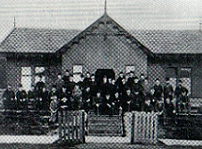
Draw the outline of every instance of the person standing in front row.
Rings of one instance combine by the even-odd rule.
[[[19,84],[18,90],[16,94],[17,102],[17,109],[20,110],[27,110],[27,106],[26,108],[27,102],[27,94],[25,90],[23,88],[22,84]]]
[[[8,85],[6,90],[4,91],[3,96],[2,94],[4,108],[7,110],[7,109],[14,110],[15,108],[16,103],[15,100],[15,94],[13,90],[11,89],[11,85]]]
[[[155,96],[156,100],[160,101],[158,100],[162,100],[163,94],[163,88],[159,79],[158,78],[155,80],[154,91],[154,98]]]

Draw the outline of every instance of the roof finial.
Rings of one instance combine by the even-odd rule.
[[[107,0],[105,0],[105,4],[104,11],[105,15],[107,12]]]
[[[14,15],[14,22],[13,23],[15,29],[16,27],[16,19]]]

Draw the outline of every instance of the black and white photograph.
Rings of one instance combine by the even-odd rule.
[[[202,148],[202,0],[196,0],[73,0],[0,0],[0,7],[0,143],[0,149],[128,149],[176,149],[195,149]]]

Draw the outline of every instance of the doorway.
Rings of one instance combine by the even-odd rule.
[[[106,78],[110,78],[115,79],[115,74],[113,70],[114,69],[97,69],[97,71],[95,73],[95,77],[96,81],[98,84],[102,83],[103,77],[106,76],[108,77]]]

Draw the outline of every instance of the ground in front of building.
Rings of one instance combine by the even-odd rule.
[[[185,149],[183,148],[190,149],[202,149],[202,147],[186,147],[174,146],[156,145],[143,145],[137,144],[133,145],[129,144],[124,144],[104,143],[90,143],[88,144],[84,144],[78,145],[74,147],[63,146],[59,147],[54,145],[36,144],[0,144],[0,148],[3,149],[177,149]]]

